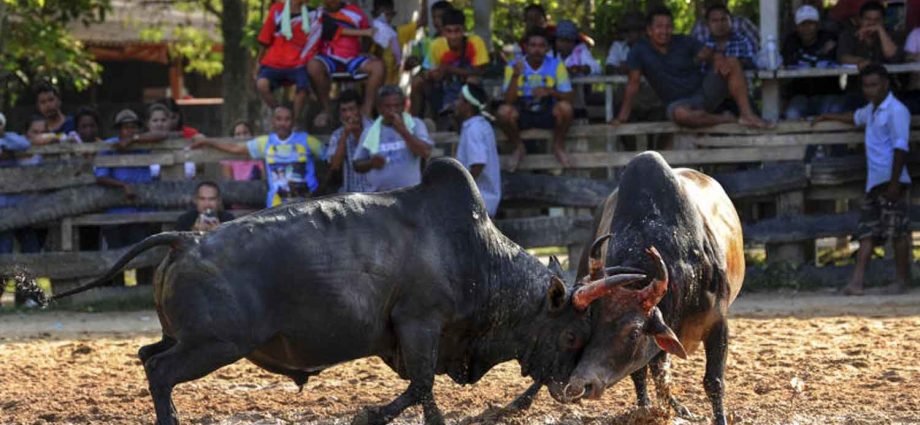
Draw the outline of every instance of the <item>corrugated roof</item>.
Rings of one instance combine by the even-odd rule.
[[[69,27],[70,32],[78,39],[89,45],[155,44],[157,41],[142,39],[141,34],[143,30],[163,28],[163,42],[175,41],[173,28],[189,26],[205,29],[217,40],[221,39],[217,19],[208,13],[203,11],[187,12],[158,2],[147,0],[111,0],[112,10],[107,14],[104,22],[86,26],[79,22],[71,23]]]

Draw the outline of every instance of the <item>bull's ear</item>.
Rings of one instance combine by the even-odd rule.
[[[553,275],[550,279],[550,285],[547,291],[546,298],[549,311],[553,313],[560,312],[566,307],[568,298],[567,289],[563,281],[559,278]]]
[[[647,332],[654,338],[656,343],[661,349],[670,354],[674,355],[683,359],[687,359],[687,354],[683,346],[673,331],[664,321],[660,310],[655,306],[650,313],[646,326]]]
[[[562,275],[563,271],[561,263],[555,255],[551,255],[548,263],[548,267],[554,274],[558,275]]]

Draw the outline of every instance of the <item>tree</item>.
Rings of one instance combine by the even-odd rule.
[[[66,29],[67,23],[80,22],[86,25],[104,20],[106,12],[110,10],[109,0],[0,0],[0,107],[12,104],[18,95],[29,89],[39,79],[45,79],[66,88],[82,90],[99,81],[101,68],[79,42],[72,37]]]

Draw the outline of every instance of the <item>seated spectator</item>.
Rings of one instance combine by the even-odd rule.
[[[462,88],[460,97],[457,101],[455,116],[461,122],[460,139],[457,149],[456,157],[469,171],[476,183],[484,202],[490,217],[495,217],[501,197],[501,180],[500,163],[493,129],[491,124],[485,116],[489,101],[486,92],[481,86],[469,84]]]
[[[0,168],[14,167],[19,164],[14,153],[29,149],[30,145],[29,141],[25,136],[6,130],[7,124],[6,117],[0,112]],[[21,253],[32,253],[40,251],[41,246],[34,230],[30,228],[0,231],[0,254],[8,254],[13,252],[14,239],[19,241]],[[13,207],[25,197],[21,194],[0,194],[0,208]]]
[[[724,123],[737,122],[748,127],[765,128],[771,125],[754,113],[749,99],[747,81],[740,63],[736,58],[726,57],[692,38],[684,35],[673,35],[673,19],[669,9],[662,7],[651,10],[647,20],[647,38],[640,41],[630,51],[628,60],[629,78],[623,103],[618,116],[612,124],[617,125],[628,121],[634,99],[639,90],[642,75],[646,78],[655,92],[667,105],[667,116],[678,125],[689,127],[705,127]],[[737,118],[729,114],[714,114],[715,109],[728,97],[736,101],[741,114]],[[700,63],[706,63],[712,66],[705,74],[700,71]]]
[[[398,86],[382,86],[377,95],[377,109],[381,115],[369,127],[365,128],[360,138],[361,142],[354,159],[354,170],[359,173],[366,173],[368,191],[374,192],[390,190],[416,185],[421,182],[421,160],[430,157],[433,142],[429,137],[427,129],[423,121],[405,112],[405,95]]]
[[[905,92],[901,97],[905,102],[912,114],[920,114],[920,72],[913,72],[910,76],[910,81]],[[912,29],[906,41],[904,49],[907,61],[920,63],[920,27]]]
[[[420,24],[412,20],[407,23],[393,27],[392,22],[396,14],[395,6],[392,0],[374,0],[373,19],[372,25],[375,31],[373,38],[375,42],[371,45],[370,53],[383,61],[385,70],[384,84],[398,84],[403,62],[403,47],[415,38],[417,29]]]
[[[142,121],[131,109],[123,109],[116,115],[114,126],[118,133],[116,137],[106,139],[104,143],[110,144],[114,150],[99,152],[99,156],[147,153],[148,150],[129,149],[133,143],[143,142],[160,141],[165,137],[141,133]],[[153,182],[154,177],[149,166],[134,166],[132,167],[96,167],[95,174],[99,185],[121,189],[124,193],[126,203],[133,201],[136,196],[133,185]],[[140,241],[154,233],[154,228],[146,223],[135,223],[102,227],[102,235],[109,249],[124,248]],[[150,211],[153,209],[129,206],[107,209],[108,214],[120,214]],[[151,284],[154,267],[137,270],[137,284]],[[120,274],[112,280],[114,285],[124,285],[124,275]]]
[[[865,148],[868,174],[866,178],[865,195],[853,239],[859,241],[856,266],[848,283],[841,291],[847,295],[862,295],[866,267],[875,246],[881,245],[890,237],[894,251],[896,274],[896,282],[884,289],[888,293],[904,293],[910,283],[911,234],[910,193],[911,178],[907,166],[907,157],[909,150],[910,114],[906,107],[896,99],[890,89],[890,80],[886,68],[879,64],[872,63],[863,66],[860,73],[862,93],[868,103],[854,112],[822,115],[815,121],[833,120],[865,127]]]
[[[275,89],[287,85],[295,85],[295,92],[293,101],[295,119],[299,119],[303,110],[309,85],[309,79],[306,67],[308,57],[304,54],[308,40],[310,19],[305,0],[288,0],[272,3],[257,38],[260,45],[257,61],[259,64],[256,85],[257,91],[264,104],[272,109],[279,105],[273,93]]]
[[[161,135],[163,139],[170,138],[180,138],[199,139],[205,137],[196,130],[182,125],[181,116],[178,112],[174,113],[164,104],[158,103],[153,103],[148,108],[147,114],[148,118],[147,127],[151,133]],[[184,162],[184,174],[186,178],[191,179],[196,175],[196,166],[194,162]],[[151,168],[155,177],[159,177],[160,169],[160,165],[156,164]]]
[[[622,19],[618,25],[618,31],[623,39],[612,42],[605,63],[605,72],[608,74],[624,74],[628,73],[628,68],[626,63],[629,50],[641,38],[646,26],[644,21],[644,17],[637,13],[628,13]]]
[[[553,151],[558,161],[565,167],[572,166],[565,151],[565,138],[574,117],[572,86],[565,65],[556,57],[548,55],[549,43],[547,35],[542,30],[535,30],[526,36],[528,41],[526,56],[509,63],[506,67],[503,87],[505,103],[498,109],[498,123],[515,149],[509,171],[515,171],[520,162],[526,154],[526,150],[519,131],[533,128],[553,129]]]
[[[62,104],[61,100],[60,93],[56,87],[48,82],[40,85],[36,91],[36,111],[45,118],[47,123],[48,132],[56,134],[68,134],[76,130],[76,128],[73,117],[64,114],[61,109]]]
[[[437,98],[433,101],[435,109],[441,115],[452,109],[463,85],[469,81],[476,81],[484,72],[489,62],[489,54],[484,42],[478,35],[466,33],[465,18],[464,11],[452,9],[444,13],[442,20],[442,36],[433,41],[430,48],[429,56],[423,65],[425,71],[421,74],[435,89],[431,92]]]
[[[723,56],[735,58],[739,61],[744,69],[755,69],[755,56],[757,52],[754,42],[741,32],[733,29],[730,12],[724,4],[716,4],[706,8],[705,17],[709,34],[703,43],[706,47]]]
[[[222,175],[225,180],[241,181],[256,180],[261,180],[264,175],[264,169],[263,162],[258,160],[229,160],[220,162],[222,169]],[[248,122],[240,121],[233,128],[232,137],[239,140],[251,140],[254,136],[252,128]],[[267,136],[260,136],[263,137],[267,139]]]
[[[411,112],[413,116],[424,116],[426,107],[435,112],[440,110],[441,105],[434,105],[435,101],[439,94],[435,89],[434,81],[427,77],[424,65],[431,53],[431,46],[435,40],[443,37],[443,16],[454,9],[449,2],[442,0],[432,4],[431,8],[432,22],[434,33],[423,38],[414,48],[413,55],[407,58],[405,68],[410,71],[419,65],[423,65],[421,71],[411,79]]]
[[[352,192],[372,192],[367,177],[367,173],[356,173],[354,166],[361,136],[374,122],[360,113],[361,99],[357,92],[349,90],[342,93],[339,97],[339,117],[343,125],[333,132],[329,140],[325,155],[330,165],[329,170],[330,174],[341,173],[342,184],[339,192],[347,193]]]
[[[102,141],[100,130],[102,126],[100,118],[97,112],[93,108],[82,107],[75,115],[77,141],[80,143],[93,143]]]
[[[427,23],[428,19],[427,0],[422,0],[421,6],[420,10],[421,14],[418,21],[413,22],[417,25],[416,29],[421,28],[426,31],[425,36],[420,40],[412,45],[411,54],[406,59],[404,66],[408,72],[421,65],[429,55],[430,47],[431,42],[442,35],[442,20],[443,14],[454,8],[447,0],[440,0],[432,3],[430,10],[433,33],[427,33]],[[412,37],[416,31],[412,30]],[[414,115],[421,115],[420,112]]]
[[[868,1],[859,8],[859,26],[842,32],[839,37],[837,51],[838,63],[856,65],[859,70],[871,63],[895,63],[901,61],[901,51],[884,26],[885,7],[878,1]],[[858,76],[848,76],[846,109],[854,109],[863,102]]]
[[[752,21],[745,17],[741,16],[729,16],[731,28],[752,42],[754,47],[754,52],[760,51],[760,32],[758,28]],[[706,13],[704,16],[697,19],[691,31],[691,37],[704,44],[709,39],[711,34]],[[723,0],[715,0],[707,3],[707,9],[712,6],[717,5],[725,6]]]
[[[264,160],[268,186],[266,208],[307,199],[316,191],[319,185],[315,174],[314,157],[320,157],[322,150],[319,140],[303,131],[293,131],[293,110],[284,104],[274,108],[272,119],[273,131],[266,139],[260,138],[253,139],[244,144],[236,144],[220,143],[206,139],[198,140],[191,145],[192,150],[206,146],[227,152]]]
[[[321,50],[308,64],[307,68],[316,95],[322,107],[322,112],[314,116],[314,125],[319,128],[325,128],[329,123],[331,108],[330,98],[331,76],[339,72],[347,72],[353,76],[362,73],[367,74],[365,101],[362,113],[366,116],[371,117],[374,94],[383,82],[385,69],[381,60],[362,54],[360,35],[371,36],[370,23],[362,10],[354,4],[348,4],[341,0],[323,0],[324,8],[321,19],[322,31],[322,43]]]
[[[204,181],[197,185],[195,191],[195,209],[187,212],[182,215],[177,219],[176,226],[176,231],[185,231],[208,232],[215,229],[222,223],[233,220],[235,217],[230,213],[224,210],[221,198],[219,185],[211,181]]]
[[[556,30],[555,47],[555,55],[562,60],[571,76],[597,75],[601,73],[600,65],[593,56],[589,47],[584,42],[580,41],[578,28],[574,22],[567,20],[561,20]]]
[[[516,46],[519,50],[515,52],[514,58],[518,58],[526,54],[527,48],[527,42],[526,35],[533,31],[539,30],[546,34],[549,44],[549,48],[548,52],[552,53],[553,45],[554,47],[557,27],[549,22],[546,11],[542,5],[535,3],[531,3],[525,7],[523,11],[525,24],[524,31],[525,37],[519,41],[518,45]],[[594,45],[594,39],[583,33],[579,33],[579,41],[583,42],[591,49]]]

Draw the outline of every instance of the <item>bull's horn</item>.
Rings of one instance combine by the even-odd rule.
[[[633,273],[645,273],[645,271],[641,269],[633,267],[619,266],[615,266],[613,267],[609,267],[605,269],[606,275],[611,276],[616,274]]]
[[[640,290],[637,296],[643,310],[647,314],[658,304],[667,292],[669,281],[668,271],[665,263],[657,249],[654,247],[650,247],[646,251],[653,261],[656,267],[656,277],[644,288]]]
[[[589,250],[589,257],[588,261],[590,280],[596,280],[601,279],[604,275],[604,261],[600,256],[600,247],[613,236],[609,233],[596,239],[592,244]]]
[[[583,311],[587,309],[593,301],[610,293],[618,288],[647,278],[646,274],[618,274],[593,281],[583,286],[576,291],[572,298],[573,307],[578,311]]]

